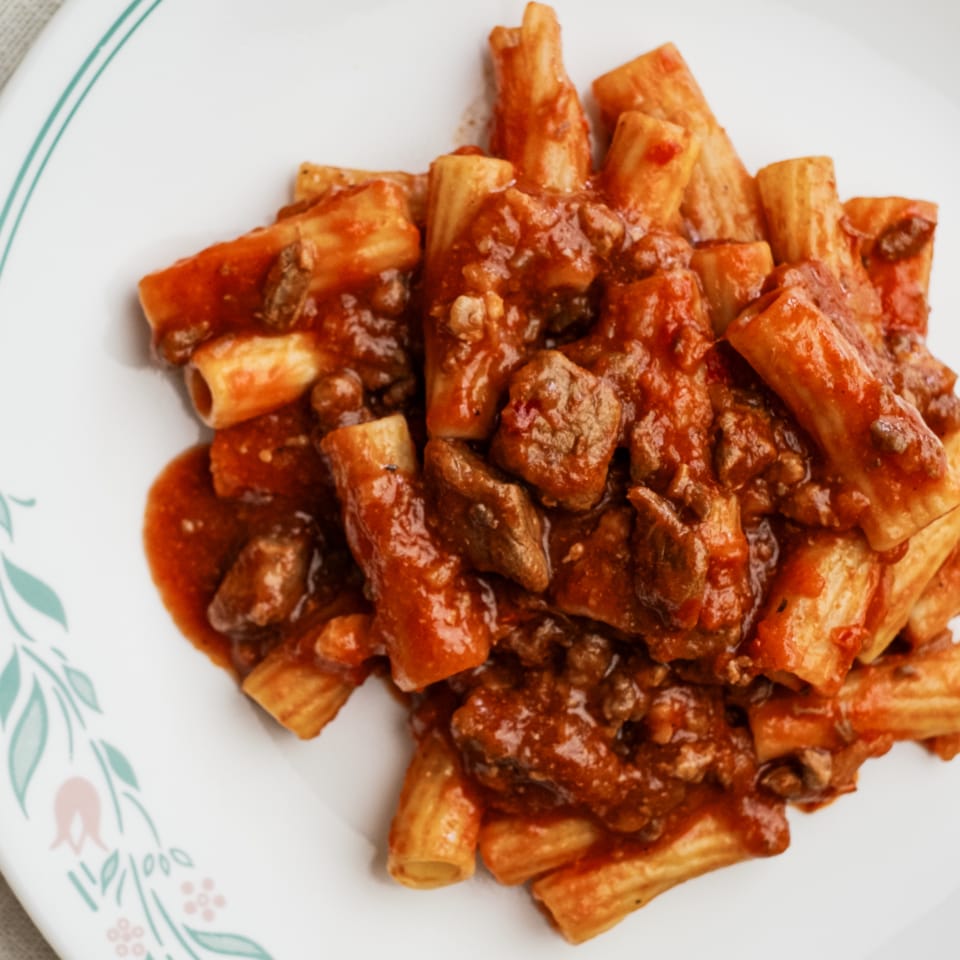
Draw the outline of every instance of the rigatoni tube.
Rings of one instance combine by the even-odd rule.
[[[461,768],[459,759],[454,749],[438,730],[430,730],[419,742],[405,776],[397,809],[391,827],[388,842],[388,873],[398,882],[414,889],[430,889],[462,881],[472,876],[475,870],[477,841],[482,813],[482,809],[473,787]]]
[[[379,180],[386,180],[399,186],[405,195],[409,204],[411,220],[418,224],[423,223],[426,214],[427,174],[413,174],[403,171],[377,171],[304,162],[298,167],[294,187],[294,199],[296,203],[309,203],[317,201],[334,190],[342,190]]]
[[[198,415],[207,425],[218,430],[279,408],[301,396],[321,374],[337,369],[341,363],[331,349],[310,331],[272,336],[249,334],[228,335],[204,344],[195,351],[185,371],[187,388]]]
[[[926,646],[906,655],[887,656],[873,664],[853,669],[835,696],[825,697],[811,693],[781,694],[748,709],[749,721],[760,763],[806,748],[838,749],[855,738],[887,734],[899,740],[919,740],[960,732],[960,646],[947,642]]]
[[[485,864],[498,882],[507,885],[518,884],[577,860],[602,841],[608,835],[597,822],[587,817],[570,815],[541,816],[503,815],[485,822],[480,830],[479,849]]]
[[[514,181],[514,167],[510,162],[476,155],[451,155],[438,158],[430,168],[427,213],[425,277],[429,307],[424,323],[427,424],[432,436],[473,439],[489,436],[495,420],[498,402],[517,349],[512,333],[504,322],[504,301],[493,291],[474,296],[463,295],[463,277],[458,273],[451,283],[445,283],[444,272],[458,263],[449,256],[452,247],[488,198]]]
[[[700,140],[701,150],[683,200],[682,212],[693,239],[751,241],[765,239],[765,222],[755,183],[744,166],[727,134],[716,118],[687,64],[675,46],[668,43],[605,74],[594,81],[593,92],[606,123],[612,128],[621,112],[637,110],[684,127]]]
[[[601,855],[550,873],[533,883],[533,894],[543,905],[564,937],[572,943],[581,943],[605,931],[670,888],[708,872],[748,859],[753,855],[738,832],[719,816],[707,812],[702,814],[679,836],[650,847],[625,843],[608,855]]]
[[[342,511],[344,527],[351,552],[367,578],[367,585],[376,607],[374,631],[384,641],[396,684],[404,691],[416,690],[485,661],[491,644],[490,603],[481,581],[464,569],[462,558],[448,550],[427,522],[425,502],[413,443],[404,416],[397,415],[338,429],[325,436],[321,447],[329,459]]]
[[[718,337],[723,335],[727,327],[743,309],[760,296],[764,282],[775,266],[769,245],[764,241],[742,243],[734,242],[712,244],[695,249],[691,255],[690,268],[698,275],[710,313],[714,331]]]
[[[532,1],[526,5],[521,28],[496,27],[490,35],[490,47],[497,87],[492,136],[492,151],[514,163],[523,179],[538,187],[569,192],[582,187],[590,171],[591,154],[587,122],[575,88],[568,78],[563,64],[559,24],[552,8]]]
[[[642,215],[653,226],[672,227],[678,216],[683,196],[700,152],[700,141],[683,127],[636,111],[626,111],[620,114],[602,173],[604,189],[614,206]]]
[[[335,716],[357,686],[340,672],[326,668],[286,646],[281,646],[270,652],[245,679],[242,686],[244,692],[279,723],[302,739],[315,738]]]
[[[762,671],[773,678],[791,686],[806,683],[825,694],[835,693],[841,686],[853,662],[867,639],[867,622],[873,598],[881,579],[880,558],[868,545],[860,532],[814,531],[795,544],[781,565],[771,587],[748,651]]]
[[[184,364],[201,343],[236,331],[283,332],[294,328],[304,312],[307,299],[325,296],[359,285],[388,269],[411,270],[420,260],[420,233],[411,221],[407,197],[399,184],[378,180],[330,196],[298,214],[287,217],[228,242],[217,244],[141,279],[139,287],[140,301],[153,333],[154,346],[169,363]]]
[[[929,524],[910,539],[906,554],[885,571],[882,609],[871,626],[871,635],[858,657],[865,662],[870,662],[883,653],[899,632],[908,624],[921,600],[948,558],[960,542],[960,506]],[[960,462],[960,433],[944,440],[949,460],[955,468]],[[960,610],[960,596],[955,603]],[[947,627],[944,620],[941,629]]]
[[[883,551],[893,548],[960,503],[960,479],[951,468],[941,442],[922,419],[916,408],[904,401],[868,367],[859,352],[799,288],[787,288],[770,294],[747,309],[727,328],[726,338],[777,394],[822,450],[831,468],[870,502],[860,522],[873,550]]]

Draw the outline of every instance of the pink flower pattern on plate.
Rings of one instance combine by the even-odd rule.
[[[125,916],[117,920],[116,926],[110,928],[107,933],[107,939],[114,944],[114,954],[119,957],[144,957],[146,953],[145,945],[142,941],[144,936],[144,928],[138,925],[134,926]]]
[[[86,841],[90,840],[102,849],[106,848],[100,836],[101,810],[101,802],[97,790],[89,780],[81,777],[73,777],[66,780],[59,788],[54,801],[54,810],[57,832],[51,848],[55,849],[65,842],[76,854],[80,854]]]
[[[189,915],[198,915],[206,922],[212,922],[216,917],[217,911],[223,909],[226,905],[226,899],[220,894],[215,892],[215,881],[208,877],[201,882],[199,890],[193,882],[184,882],[180,888],[185,898],[184,912]]]

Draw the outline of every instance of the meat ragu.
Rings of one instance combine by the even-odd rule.
[[[957,610],[960,526],[960,411],[952,374],[924,345],[935,206],[899,198],[838,200],[829,159],[788,160],[748,175],[676,49],[668,44],[597,79],[593,90],[613,139],[602,169],[591,170],[589,131],[575,90],[564,72],[554,12],[533,2],[519,28],[496,28],[490,40],[498,86],[491,156],[474,147],[436,159],[427,176],[302,165],[293,201],[272,224],[143,278],[139,290],[159,358],[186,371],[199,415],[216,430],[211,445],[183,453],[154,483],[146,509],[145,544],[157,588],[182,631],[236,676],[250,697],[301,738],[316,736],[360,682],[376,672],[408,698],[417,747],[390,835],[390,873],[411,886],[433,886],[471,875],[477,848],[502,882],[526,881],[568,939],[588,939],[675,882],[747,857],[779,854],[788,844],[786,802],[816,806],[854,788],[858,766],[899,739],[925,740],[947,758],[960,731],[960,653],[942,633]]]

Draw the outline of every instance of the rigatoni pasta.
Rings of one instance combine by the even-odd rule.
[[[858,242],[845,223],[845,212],[838,196],[834,166],[831,157],[814,156],[781,161],[762,168],[757,174],[757,184],[767,221],[770,244],[777,262],[783,263],[816,260],[826,265],[837,277],[855,319],[871,337],[879,319],[880,307],[878,294],[870,282],[860,257]]]
[[[419,259],[419,234],[411,221],[406,195],[398,184],[380,179],[323,198],[300,213],[280,219],[231,242],[219,244],[142,279],[139,286],[141,304],[152,329],[154,346],[171,363],[184,363],[202,342],[249,327],[252,319],[266,332],[286,332],[297,324],[309,298],[350,288],[391,269],[410,269]]]
[[[605,931],[629,914],[677,884],[711,871],[732,865],[750,858],[752,854],[741,833],[720,817],[707,813],[697,818],[671,841],[648,848],[626,844],[613,855],[602,855],[566,869],[560,869],[533,883],[533,895],[545,906],[566,938],[573,943],[580,943]]]
[[[306,392],[321,375],[339,368],[338,356],[310,333],[295,332],[276,336],[250,334],[227,335],[203,344],[193,351],[185,371],[187,389],[198,416],[211,428],[224,428],[286,406]]]
[[[594,81],[608,149],[595,167],[584,105],[563,63],[559,22],[550,7],[529,3],[520,25],[496,27],[489,37],[496,92],[491,141],[423,161],[419,172],[301,163],[290,202],[270,224],[146,276],[139,290],[158,357],[185,371],[191,400],[214,440],[177,458],[156,481],[148,501],[144,537],[155,582],[183,632],[236,675],[246,696],[301,739],[317,736],[370,674],[379,675],[409,707],[415,744],[388,834],[387,872],[402,885],[425,889],[468,880],[480,860],[501,884],[527,884],[552,923],[574,944],[595,936],[686,879],[788,846],[787,804],[819,805],[855,788],[859,766],[908,738],[949,760],[960,743],[960,651],[946,630],[960,608],[960,408],[953,374],[925,345],[936,206],[902,197],[840,199],[829,157],[775,158],[752,177],[676,47],[666,43]]]
[[[616,207],[642,215],[653,225],[669,228],[677,222],[681,203],[700,151],[700,141],[682,126],[658,119],[638,111],[627,110],[619,115],[610,146],[606,155],[602,176],[606,193]]]
[[[517,166],[520,177],[539,187],[569,192],[584,185],[590,172],[590,141],[588,127],[577,92],[568,78],[563,64],[559,24],[552,7],[532,1],[526,7],[520,28],[495,27],[490,36],[490,48],[498,90],[492,134],[492,150]]]
[[[880,551],[896,547],[960,503],[960,479],[949,464],[942,443],[916,410],[870,369],[862,355],[819,308],[798,288],[786,288],[756,302],[744,311],[726,331],[726,337],[783,400],[801,425],[813,436],[834,470],[867,499],[860,523],[873,548]]]
[[[477,840],[483,811],[473,784],[461,769],[459,757],[440,731],[431,730],[420,739],[408,768],[389,835],[387,869],[391,876],[401,884],[417,889],[430,889],[462,881],[472,876],[475,869]]]
[[[700,152],[684,202],[683,212],[693,239],[752,241],[766,239],[764,215],[758,199],[756,184],[745,168],[726,132],[717,120],[691,71],[676,46],[667,43],[605,74],[594,81],[592,89],[607,124],[612,126],[623,111],[638,110],[684,127],[701,141]]]

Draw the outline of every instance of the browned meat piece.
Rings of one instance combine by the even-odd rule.
[[[506,469],[522,477],[537,488],[545,504],[562,506],[574,510],[585,510],[597,503],[603,493],[608,467],[616,446],[620,426],[621,406],[612,387],[603,380],[578,366],[557,351],[542,351],[514,374],[510,386],[510,400],[501,413],[501,422],[491,448],[492,457]]]
[[[365,406],[364,386],[360,378],[353,370],[343,369],[322,376],[313,386],[310,396],[310,404],[317,418],[321,431],[326,433],[343,426],[353,425],[371,419],[371,415]]]
[[[650,698],[648,693],[638,684],[636,679],[629,670],[618,665],[605,679],[602,686],[603,694],[601,709],[604,718],[613,728],[618,728],[628,721],[636,722],[642,719],[648,707]]]
[[[923,337],[913,331],[898,331],[888,337],[887,345],[895,364],[892,385],[898,394],[917,408],[930,427],[941,436],[954,431],[960,424],[960,401],[953,392],[957,378],[955,373],[941,361],[932,355]]]
[[[305,593],[311,545],[305,535],[254,536],[244,547],[222,581],[208,609],[208,620],[215,630],[230,634],[242,634],[284,621],[291,615]]]
[[[635,240],[629,251],[631,264],[638,273],[651,275],[658,271],[665,271],[688,268],[693,251],[689,242],[675,234],[653,230],[644,234]]]
[[[283,248],[277,256],[265,279],[264,290],[263,322],[272,330],[285,331],[294,325],[303,310],[309,291],[314,265],[312,253],[298,240]]]
[[[629,633],[638,633],[654,625],[641,606],[633,588],[630,544],[635,512],[628,506],[607,508],[593,528],[555,557],[555,572],[551,584],[551,597],[556,607],[565,613],[597,620]],[[550,538],[555,541],[558,530],[554,525]]]
[[[574,665],[569,654],[563,675],[550,670],[527,670],[512,683],[506,671],[492,679],[488,670],[452,716],[451,731],[469,772],[496,797],[493,804],[508,809],[519,800],[524,810],[545,810],[568,805],[585,805],[614,830],[629,832],[643,831],[646,838],[656,838],[665,827],[665,818],[687,798],[692,784],[718,784],[730,789],[750,790],[757,770],[749,735],[728,725],[722,693],[716,688],[674,683],[660,690],[652,686],[652,665],[622,659],[602,680],[598,676],[608,653],[602,640],[588,635],[572,646]],[[620,731],[626,721],[637,726],[624,737]]]
[[[567,677],[572,685],[584,687],[597,685],[607,674],[612,666],[614,653],[610,641],[601,634],[593,633],[585,633],[571,644],[566,653],[565,665]]]
[[[514,652],[524,666],[542,666],[547,664],[556,649],[569,644],[570,627],[552,616],[544,615],[520,624],[510,631],[500,642],[500,648]]]
[[[468,765],[483,784],[499,793],[516,791],[537,793],[545,791],[551,802],[586,802],[606,807],[620,799],[625,772],[621,761],[611,748],[604,730],[582,706],[583,693],[546,673],[530,677],[531,689],[476,688],[452,717],[451,728],[455,742],[463,752]]]
[[[758,407],[752,408],[744,403],[723,411],[717,417],[714,424],[716,441],[714,451],[714,464],[719,482],[730,488],[739,488],[759,474],[777,458],[778,451],[768,412]]]
[[[667,629],[691,629],[696,625],[702,608],[709,564],[709,554],[703,541],[696,531],[682,522],[671,503],[645,487],[633,487],[627,494],[636,511],[633,539],[635,589],[642,603],[654,611]]]
[[[426,446],[424,453],[424,479],[433,522],[448,544],[479,570],[497,573],[516,581],[530,591],[541,592],[549,585],[550,574],[543,542],[543,529],[540,517],[525,490],[519,484],[511,483],[461,441],[433,439]]]
[[[881,232],[874,243],[872,251],[873,255],[888,262],[893,262],[917,256],[932,238],[937,224],[919,216],[907,216],[891,224]]]
[[[759,785],[766,790],[791,802],[821,804],[856,788],[858,770],[867,758],[884,754],[892,744],[892,738],[887,734],[853,741],[850,745],[830,751],[820,748],[803,748],[796,753],[770,766],[759,779]]]
[[[589,239],[600,256],[608,257],[622,246],[625,233],[624,223],[620,216],[604,204],[593,202],[586,202],[578,209],[578,218],[581,229]]]

